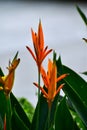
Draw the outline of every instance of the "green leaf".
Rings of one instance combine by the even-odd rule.
[[[11,130],[11,108],[10,104],[11,106],[9,96],[7,97],[4,92],[4,90],[3,90],[1,91],[0,92],[0,101],[1,99],[0,104],[0,115],[1,117],[0,118],[3,120],[0,120],[1,121],[3,121],[3,123],[0,122],[0,124],[3,124],[4,125],[4,121],[6,117],[6,130]],[[0,75],[1,77],[5,75],[4,74],[1,68],[0,69]],[[2,86],[1,82],[0,85]],[[1,126],[0,125],[0,127],[1,127]],[[5,126],[3,126],[3,127],[4,127]]]
[[[87,90],[87,82],[79,76],[79,75],[69,68],[65,66],[63,66],[63,72],[65,73],[69,73],[69,77],[68,75],[64,81],[66,82],[66,86],[68,83],[69,86],[74,92],[83,102],[83,103],[87,108],[87,92],[86,94]]]
[[[27,115],[31,123],[32,121],[32,120],[34,113],[34,108],[30,102],[25,98],[21,97],[23,98],[20,98],[18,99],[20,104],[21,104],[23,109]]]
[[[86,94],[87,90],[87,83],[78,75],[73,71],[65,66],[63,66],[63,72],[67,73],[67,72],[71,75],[67,77],[65,81],[66,84],[65,85],[64,89],[63,89],[66,94],[67,94],[71,101],[74,108],[79,115],[81,119],[82,119],[86,126],[87,126],[87,92]]]
[[[0,76],[4,76],[4,74],[1,68],[0,69]]]
[[[16,115],[16,117],[18,117],[19,120],[21,120],[21,123],[23,122],[23,124],[21,124],[21,125],[25,124],[25,126],[30,129],[31,125],[30,121],[29,120],[26,114],[21,106],[15,96],[12,93],[10,94],[10,98],[11,98],[11,106],[12,106],[12,110],[13,110],[13,116],[15,118],[15,115]],[[14,124],[14,126],[16,125]],[[16,114],[14,115],[14,114]],[[15,111],[14,111],[15,110]],[[17,116],[18,115],[18,116]],[[19,118],[20,118],[20,119]]]
[[[16,58],[17,59],[19,51],[18,53],[18,50],[13,59],[13,62]]]
[[[37,104],[33,118],[32,123],[31,130],[37,130],[37,126],[38,128],[38,130],[44,130],[45,126],[46,128],[48,114],[48,105],[46,100],[43,96],[42,94],[41,94],[39,102]],[[38,108],[39,110],[39,117],[38,114]],[[39,106],[40,104],[40,108]],[[37,122],[37,120],[38,120],[38,121]],[[37,123],[38,123],[38,124],[37,125]]]
[[[87,27],[87,18],[83,12],[79,7],[80,6],[76,6],[78,11],[84,22]]]
[[[82,73],[82,74],[87,75],[87,71],[83,72]]]
[[[69,77],[68,75],[63,81],[64,84],[65,82],[65,85],[63,89],[65,93],[69,98],[73,106],[73,107],[78,114],[79,116],[86,126],[87,126],[87,82],[79,76],[79,75],[69,68],[61,64],[60,66],[60,60],[57,60],[58,73],[61,75],[63,73],[69,73]]]
[[[48,130],[48,105],[47,101],[45,97],[43,97],[42,93],[40,97],[40,99],[38,104],[37,102],[37,104],[34,115],[33,119],[32,124],[31,130],[36,130],[37,128],[37,122],[38,110],[39,104],[40,103],[39,117],[38,122],[39,122],[38,126],[38,130]],[[54,129],[52,127],[54,123],[54,119],[56,110],[56,108],[58,101],[59,95],[57,95],[54,100],[52,104],[51,112],[50,119],[50,126],[51,128],[49,129]]]
[[[11,104],[10,97],[8,96],[6,96],[6,116],[5,114],[6,118],[6,130],[12,130],[11,127],[11,115],[12,111],[11,108]]]
[[[12,130],[16,130],[14,129],[19,130],[29,130],[29,129],[25,124],[21,118],[20,118],[15,109],[14,108],[12,115]]]
[[[60,103],[57,108],[55,119],[55,130],[76,130],[72,128],[76,128],[73,126],[75,125],[71,115],[68,108],[66,104],[66,98],[64,97]]]
[[[86,130],[87,130],[87,129],[80,118],[79,117],[77,113],[71,110],[70,109],[71,116],[72,114],[73,119],[76,123],[79,128],[79,129]]]
[[[6,112],[6,99],[5,95],[3,91],[0,91],[0,127],[1,129],[0,130],[3,129],[4,125],[3,127],[4,121],[4,120]]]
[[[4,126],[3,121],[1,115],[0,116],[0,130],[1,130],[5,129],[3,128]]]

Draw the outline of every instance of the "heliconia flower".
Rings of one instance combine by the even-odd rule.
[[[40,69],[42,63],[45,58],[52,50],[53,49],[47,50],[48,48],[48,46],[44,47],[44,38],[42,26],[41,21],[39,23],[38,29],[38,33],[34,32],[32,28],[31,30],[33,43],[35,53],[34,54],[30,47],[26,46],[26,47],[31,54],[34,59],[36,62],[39,69]]]
[[[8,75],[3,76],[1,77],[0,75],[0,85],[3,85],[1,86],[0,86],[0,90],[4,90],[5,94],[8,96],[12,89],[13,84],[14,82],[14,78],[15,70],[18,65],[20,61],[20,59],[14,59],[12,63],[10,62],[9,61],[9,66],[7,67],[8,71]]]
[[[37,83],[34,83],[35,86],[40,88],[40,89],[42,92],[44,96],[47,100],[49,107],[50,107],[52,102],[57,94],[58,94],[60,90],[64,85],[65,84],[61,84],[57,89],[57,82],[58,82],[66,77],[68,74],[64,74],[60,76],[57,78],[57,70],[56,63],[51,61],[49,58],[48,65],[48,70],[47,74],[42,66],[41,69],[41,73],[44,84],[47,89],[47,91],[43,88],[41,86],[39,87]]]

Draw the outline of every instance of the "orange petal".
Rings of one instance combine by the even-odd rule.
[[[46,52],[44,52],[44,54],[42,58],[42,62],[48,54],[51,53],[52,49],[51,49]]]
[[[26,46],[26,47],[31,54],[35,61],[37,62],[36,58],[34,54],[30,48],[31,47]]]
[[[1,76],[0,77],[0,84],[4,84],[4,82]]]
[[[51,75],[52,68],[52,64],[53,64],[51,60],[49,58],[48,63],[48,70],[47,75],[48,73],[48,79],[50,79]]]
[[[56,96],[58,94],[61,89],[62,89],[65,84],[61,84],[58,88],[56,92]]]
[[[10,72],[7,76],[5,80],[4,88],[7,95],[10,93],[13,86],[14,80],[14,74],[15,70],[14,70]]]
[[[14,76],[15,70],[18,65],[20,61],[20,59],[17,59],[13,60],[13,61],[9,67],[7,67],[9,71],[8,75],[5,77],[4,84],[4,89],[6,94],[8,95],[10,93],[13,86],[14,80]]]
[[[42,26],[41,21],[39,21],[38,32],[38,44],[41,51],[43,51],[44,47],[44,38]]]
[[[37,87],[40,88],[41,92],[45,95],[46,98],[48,98],[48,95],[44,89],[36,83],[32,83]]]
[[[10,72],[14,70],[15,70],[18,65],[20,61],[20,59],[15,59],[11,64],[10,62],[10,66],[6,68],[10,71],[8,72]]]
[[[55,95],[56,91],[56,79],[57,71],[56,64],[53,63],[52,66],[52,70],[50,76],[50,82],[49,80],[50,83],[48,91],[48,96],[49,94],[50,99],[53,99]]]
[[[63,79],[70,74],[64,74],[60,76],[56,79],[56,82],[58,82]]]
[[[44,54],[48,48],[48,46],[46,46],[44,50]]]
[[[41,73],[42,77],[45,87],[49,88],[47,87],[49,87],[49,83],[47,75],[43,67],[41,67]]]
[[[36,37],[34,32],[32,28],[31,27],[31,31],[33,43],[34,45],[36,41]]]
[[[32,28],[31,30],[32,36],[33,44],[36,56],[38,56],[38,52],[39,54],[38,50],[39,52],[38,40],[37,34],[33,32]]]

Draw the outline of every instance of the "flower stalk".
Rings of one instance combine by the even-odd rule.
[[[11,105],[10,96],[7,96],[6,101],[6,108],[7,106],[6,111],[6,130],[12,130],[11,127],[11,114],[12,116],[11,109]]]
[[[48,48],[48,46],[45,47],[44,44],[44,36],[42,26],[41,21],[39,21],[38,32],[37,33],[32,30],[34,29],[31,29],[32,38],[34,49],[34,53],[29,46],[26,46],[26,48],[27,48],[29,52],[32,56],[36,63],[38,68],[38,86],[39,84],[38,91],[38,99],[39,101],[40,92],[40,88],[39,90],[40,84],[40,74],[42,63],[43,61],[46,57],[52,50],[53,49],[47,50]]]
[[[52,103],[55,97],[60,91],[63,87],[64,85],[65,84],[61,84],[57,89],[57,82],[58,82],[65,78],[68,74],[62,74],[61,76],[57,77],[57,71],[56,62],[54,61],[52,62],[49,58],[48,65],[48,69],[47,74],[43,67],[41,67],[41,74],[45,87],[47,90],[47,91],[42,87],[38,85],[40,84],[34,83],[34,85],[40,89],[43,94],[43,96],[47,99],[48,107],[48,129],[50,126],[50,116]]]
[[[38,86],[39,84],[38,91],[38,100],[39,102],[40,94],[40,87],[39,89],[40,85],[40,70],[38,68]]]
[[[36,130],[38,130],[39,122],[39,116],[40,104],[40,88],[38,86],[38,108],[37,117],[37,121]],[[38,68],[38,84],[40,87],[40,70]]]
[[[14,59],[12,63],[10,62],[9,61],[9,66],[7,67],[8,71],[8,74],[4,76],[0,76],[0,84],[2,84],[2,86],[0,86],[0,90],[4,90],[5,95],[8,97],[9,97],[11,91],[13,86],[14,80],[15,70],[17,67],[20,61],[20,59],[15,59],[15,61]]]
[[[37,65],[38,71],[38,87],[39,85],[38,90],[38,109],[37,124],[37,128],[36,129],[38,130],[39,120],[39,116],[40,102],[39,103],[40,95],[40,76],[42,63],[43,61],[46,57],[52,50],[53,49],[47,50],[48,48],[48,46],[45,47],[44,44],[44,36],[42,26],[41,21],[39,21],[38,32],[37,33],[32,30],[34,29],[31,29],[32,39],[34,48],[34,52],[32,51],[30,47],[26,46],[26,47],[28,50],[30,54],[31,54]]]
[[[51,106],[49,107],[48,105],[48,130],[49,130],[50,126],[50,122],[51,110]]]
[[[0,75],[0,91],[1,91],[5,92],[3,93],[5,97],[5,102],[6,100],[5,105],[5,109],[4,107],[5,110],[5,112],[4,115],[5,113],[4,118],[4,127],[3,125],[4,129],[5,130],[12,130],[11,125],[11,120],[12,114],[11,105],[10,94],[13,86],[15,75],[15,71],[20,61],[19,57],[17,60],[17,58],[18,52],[17,52],[12,62],[9,61],[9,66],[7,67],[8,71],[8,74],[6,75],[2,74],[4,75]]]

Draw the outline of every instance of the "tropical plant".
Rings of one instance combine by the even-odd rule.
[[[34,49],[34,53],[29,46],[26,46],[27,49],[32,56],[36,63],[38,71],[38,83],[34,82],[33,84],[38,88],[38,99],[36,107],[34,109],[32,106],[25,98],[17,99],[11,91],[13,86],[14,78],[15,71],[20,61],[18,57],[18,51],[16,54],[12,61],[13,62],[9,62],[9,66],[7,67],[8,71],[7,75],[4,74],[1,68],[0,69],[0,130],[20,130],[18,129],[25,130],[87,130],[87,82],[78,74],[67,66],[63,64],[62,64],[60,55],[57,59],[57,55],[55,51],[53,51],[53,59],[49,58],[48,63],[48,70],[44,69],[43,62],[48,54],[52,52],[52,49],[47,50],[48,46],[44,47],[44,36],[41,22],[40,20],[37,33],[32,30],[34,29],[31,29],[33,43]],[[77,5],[77,9],[84,21],[87,26],[87,19],[85,15],[79,7]],[[41,77],[43,81],[43,86],[40,85]],[[61,95],[60,90],[62,89],[65,95]],[[87,42],[86,38],[83,39]],[[87,74],[87,71],[83,73]]]

